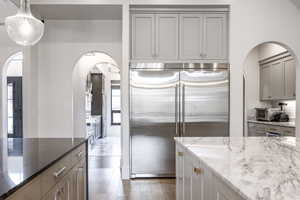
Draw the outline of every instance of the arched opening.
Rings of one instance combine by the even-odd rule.
[[[243,68],[244,72],[244,136],[296,136],[296,69],[299,62],[291,49],[286,45],[276,42],[265,42],[254,47],[248,54],[245,60]]]
[[[113,167],[120,167],[121,153],[121,148],[120,109],[120,78],[119,67],[112,57],[105,53],[95,51],[84,54],[80,57],[75,66],[73,73],[73,121],[74,137],[90,137],[90,150],[89,154],[98,161],[105,158],[105,161],[110,160],[109,162],[115,166]]]
[[[5,63],[3,70],[2,81],[3,79],[2,86],[2,102],[3,114],[2,112],[3,118],[3,130],[4,136],[2,137],[9,138],[23,138],[23,121],[22,117],[23,109],[23,105],[22,101],[23,97],[22,93],[23,59],[23,52],[17,52],[9,57]]]

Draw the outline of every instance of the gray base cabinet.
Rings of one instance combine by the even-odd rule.
[[[61,159],[54,164],[31,181],[21,188],[8,198],[8,200],[87,200],[87,186],[86,179],[87,181],[86,156],[86,144],[83,144]]]
[[[192,154],[185,150],[181,145],[177,144],[176,147],[176,200],[245,200],[240,195],[233,190],[223,181],[219,178],[214,175],[199,159]]]
[[[269,136],[267,135],[271,133],[275,134],[274,133],[278,136],[288,136],[295,137],[295,127],[291,127],[275,125],[258,123],[252,122],[248,122],[248,136],[253,137],[260,137],[260,136],[264,137]]]

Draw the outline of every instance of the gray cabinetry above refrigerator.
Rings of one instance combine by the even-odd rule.
[[[130,123],[131,145],[131,173],[132,177],[149,177],[164,176],[169,177],[175,175],[175,146],[173,138],[183,136],[199,136],[203,137],[224,136],[228,136],[228,132],[229,78],[228,64],[186,64],[138,63],[131,65],[130,78]]]

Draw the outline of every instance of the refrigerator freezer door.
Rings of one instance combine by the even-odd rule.
[[[191,137],[212,137],[229,136],[229,131],[228,109],[229,105],[229,90],[228,71],[221,69],[199,69],[195,70],[191,69],[186,69],[180,72],[180,82],[182,86],[181,98],[182,136]]]
[[[177,103],[179,90],[178,86],[179,80],[179,70],[136,70],[138,69],[130,71],[130,123],[131,145],[131,173],[132,177],[169,177],[175,175],[175,149],[174,138],[176,135],[176,130],[178,127],[178,107]]]

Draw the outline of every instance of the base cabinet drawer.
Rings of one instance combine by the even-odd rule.
[[[6,200],[34,200],[41,199],[42,196],[40,188],[41,182],[40,177],[38,177],[36,178],[18,191],[16,192],[10,197]]]

